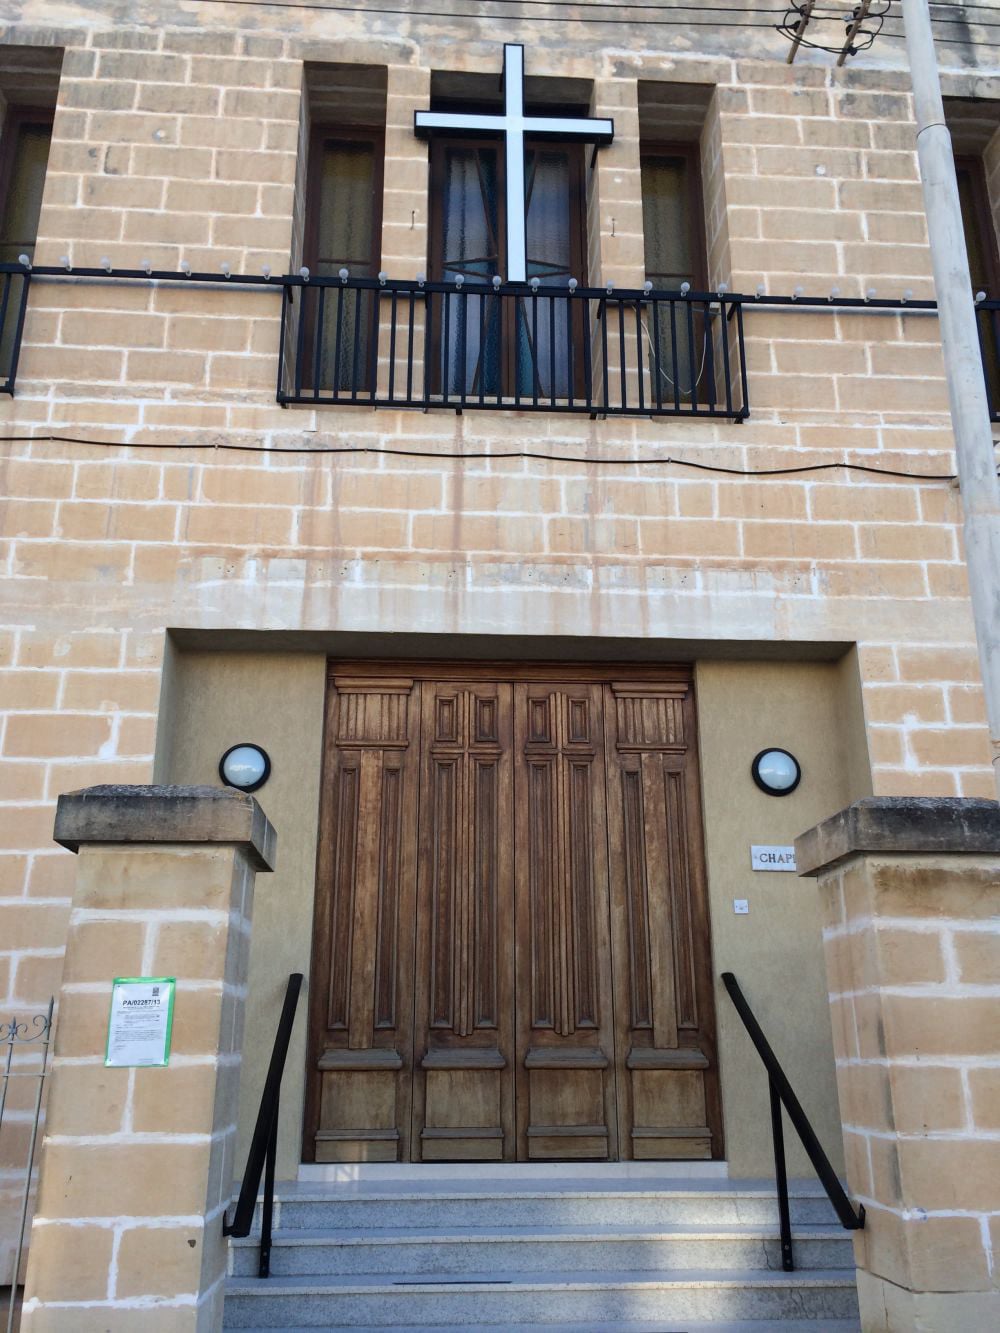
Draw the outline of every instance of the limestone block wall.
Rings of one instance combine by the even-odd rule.
[[[913,313],[747,312],[751,418],[742,423],[277,408],[274,398],[281,301],[276,291],[62,279],[33,282],[16,398],[0,403],[0,603],[0,1002],[39,1005],[58,984],[73,868],[50,841],[56,794],[93,783],[149,780],[166,630],[259,629],[291,636],[349,631],[593,636],[614,645],[647,637],[804,654],[816,643],[858,647],[874,791],[898,794],[991,794],[987,744],[961,546],[952,444],[935,319]],[[177,15],[138,0],[103,0],[81,12],[28,0],[0,34],[5,45],[61,47],[64,53],[36,258],[41,263],[136,265],[285,271],[292,257],[304,62],[340,61],[388,67],[383,264],[394,277],[426,268],[426,147],[411,136],[413,107],[426,103],[432,69],[499,70],[501,40],[525,40],[531,74],[592,79],[595,108],[614,109],[620,138],[597,162],[590,222],[591,279],[641,273],[640,208],[613,192],[636,182],[636,79],[707,85],[711,98],[703,138],[713,281],[768,290],[930,295],[931,281],[913,142],[913,107],[899,42],[886,41],[843,72],[815,55],[788,67],[773,32],[588,24],[564,42],[540,19],[430,21],[419,16],[189,5]],[[947,53],[946,92],[957,97],[990,88],[995,50]],[[626,230],[609,237],[610,202]]]

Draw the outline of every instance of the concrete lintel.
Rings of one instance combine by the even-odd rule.
[[[949,854],[1000,855],[1000,804],[993,800],[977,798],[864,797],[799,836],[794,842],[799,876],[816,876],[858,853],[944,855]]]
[[[175,843],[225,844],[241,846],[257,870],[272,871],[276,860],[276,832],[254,796],[224,787],[164,785],[116,785],[106,784],[64,794],[58,798],[53,839],[75,853],[82,844],[152,844]]]

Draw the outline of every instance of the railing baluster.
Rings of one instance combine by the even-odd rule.
[[[467,391],[467,335],[468,301],[467,294],[463,291],[457,298],[460,304],[461,321],[460,332],[460,400],[462,405],[466,405]]]
[[[655,389],[651,387],[651,396],[655,402],[658,410],[662,410],[662,373],[659,316],[660,302],[654,297],[651,301],[653,328],[651,355],[652,373],[655,377]]]
[[[687,317],[687,328],[691,398],[691,410],[693,414],[697,414],[699,410],[698,389],[698,382],[699,375],[695,349],[693,305],[689,297],[685,302]]]
[[[731,353],[729,335],[729,320],[732,308],[727,312],[725,300],[720,300],[720,315],[722,339],[722,352],[724,376],[726,411],[727,415],[732,415],[733,411],[731,362]]]
[[[553,409],[556,405],[557,378],[556,359],[555,326],[555,298],[549,295],[548,302],[549,359],[548,368],[550,383],[549,399]]]
[[[391,293],[390,317],[389,354],[389,369],[387,398],[390,403],[394,402],[396,349],[397,333],[398,301],[397,291],[393,289]]]
[[[354,313],[354,342],[352,364],[351,397],[354,402],[358,401],[359,387],[360,353],[362,337],[361,302],[362,289],[358,286],[355,290]]]
[[[582,351],[584,371],[584,385],[586,408],[592,413],[594,408],[593,397],[593,339],[589,316],[589,299],[586,295],[578,298],[582,306]]]
[[[451,337],[450,333],[452,300],[449,293],[441,293],[443,338],[442,342],[443,352],[444,372],[442,382],[442,403],[447,404],[449,400],[451,372]]]
[[[337,308],[333,384],[333,398],[339,398],[341,385],[341,362],[343,346],[343,330],[345,289],[342,284],[337,290]]]
[[[539,400],[540,385],[539,370],[538,314],[538,301],[537,292],[533,292],[531,298],[532,323],[531,344],[532,390],[532,405],[537,408]]]
[[[609,381],[608,348],[607,309],[608,304],[607,297],[601,299],[600,306],[600,313],[602,344],[602,373],[603,395],[603,408],[606,413],[609,407]]]
[[[737,300],[736,304],[741,390],[742,395],[740,413],[737,419],[742,420],[749,414],[749,400],[747,366],[745,350],[744,328],[742,302]]]
[[[11,285],[13,281],[14,275],[10,273],[5,273],[4,277],[2,298],[0,298],[0,343],[2,343],[3,335],[5,330]],[[5,365],[0,370],[4,380],[9,382],[12,377],[12,370],[10,365]],[[12,337],[10,345],[10,354],[12,364],[16,353],[16,344]]]
[[[626,304],[623,298],[618,298],[617,304],[618,308],[618,322],[620,377],[620,404],[622,411],[626,411],[628,406],[627,389],[627,368],[626,345]]]
[[[278,361],[276,383],[276,399],[283,407],[287,396],[284,389],[284,363],[286,343],[286,331],[292,307],[292,288],[286,286],[283,290],[278,352]]]
[[[299,290],[299,302],[298,323],[296,347],[296,361],[294,379],[295,398],[301,398],[302,392],[305,336],[306,330],[306,289],[303,285]]]
[[[409,294],[408,325],[407,365],[406,380],[406,403],[412,402],[415,325],[415,291],[411,288]],[[426,349],[425,351],[425,363],[426,361]]]
[[[787,1175],[783,1133],[781,1101],[773,1080],[769,1078],[769,1090],[772,1136],[778,1200],[782,1263],[783,1271],[794,1271],[794,1263],[787,1182]]]
[[[368,293],[371,322],[372,326],[369,330],[369,363],[368,367],[369,387],[369,402],[375,403],[377,396],[378,362],[379,345],[381,322],[381,298],[378,289],[369,289]]]
[[[436,373],[446,374],[447,367],[440,356],[434,356],[433,320],[434,316],[433,293],[425,288],[424,295],[424,305],[425,309],[424,326],[423,387],[422,401],[425,406],[431,405],[434,386],[434,378]]]
[[[575,367],[573,324],[574,307],[572,297],[565,298],[567,345],[567,403],[569,408],[574,407]]]
[[[676,412],[680,412],[680,393],[679,360],[677,344],[676,300],[670,300],[671,351],[673,382],[674,407]]]
[[[314,352],[313,377],[313,397],[318,398],[320,393],[325,306],[327,288],[322,286],[318,289],[316,326],[314,336],[315,341]]]
[[[642,304],[641,300],[636,300],[635,306],[636,324],[636,342],[638,382],[638,404],[640,412],[645,412],[645,394],[643,382],[644,372],[644,356],[642,336],[643,332],[642,315]]]
[[[485,397],[485,383],[487,340],[486,305],[487,298],[486,293],[481,291],[479,295],[479,339],[477,361],[478,395],[480,405],[484,405]]]
[[[704,304],[703,315],[703,320],[706,378],[708,393],[708,402],[709,410],[714,413],[716,408],[717,396],[715,368],[714,332],[712,326],[714,316],[712,302],[708,301]]]

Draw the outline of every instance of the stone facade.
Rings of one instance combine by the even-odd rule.
[[[62,1018],[57,1037],[21,1328],[104,1333],[154,1319],[161,1328],[208,1330],[220,1327],[227,1250],[221,1226],[232,1192],[247,972],[255,872],[273,869],[275,834],[252,796],[208,788],[111,786],[75,793],[59,801],[55,836],[79,857],[60,1002]],[[109,969],[117,976],[165,976],[177,979],[168,1069],[105,1067]]]
[[[866,1209],[865,1227],[855,1237],[863,1329],[872,1333],[913,1328],[932,1333],[995,1326],[1000,1308],[996,1248],[1000,1220],[994,1183],[1000,1173],[997,1001],[1000,997],[1000,819],[995,801],[865,800],[829,820],[798,841],[800,873],[817,876],[824,917],[824,936],[849,1188]]]
[[[936,320],[914,312],[747,312],[751,418],[743,423],[278,408],[274,398],[281,303],[276,292],[66,278],[33,282],[16,397],[1,404],[2,627],[0,636],[0,999],[7,1006],[40,1006],[59,985],[75,866],[50,840],[56,796],[93,783],[146,782],[169,736],[157,728],[169,634],[263,632],[287,650],[333,633],[437,635],[502,635],[604,642],[612,658],[637,640],[672,641],[681,655],[840,657],[856,644],[867,752],[851,760],[877,794],[991,796],[993,785],[960,536],[960,508]],[[35,262],[176,268],[289,271],[299,264],[305,65],[335,61],[387,67],[382,266],[396,278],[427,267],[426,147],[412,135],[413,110],[427,105],[431,70],[498,70],[501,38],[496,22],[377,13],[189,5],[165,19],[160,6],[107,0],[78,12],[35,0],[2,7],[4,71],[60,49],[55,121]],[[815,54],[784,65],[785,46],[772,31],[690,28],[591,23],[556,41],[554,24],[530,17],[504,22],[502,37],[527,42],[531,74],[592,80],[594,113],[615,115],[616,142],[599,153],[589,192],[591,279],[641,283],[643,250],[639,181],[640,80],[707,89],[701,144],[711,282],[752,290],[932,295],[908,82],[900,42],[887,37],[843,71]],[[996,92],[996,48],[942,48],[947,96]],[[999,137],[984,154],[998,207]],[[874,470],[793,471],[846,462]]]

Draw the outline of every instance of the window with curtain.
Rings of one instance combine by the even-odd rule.
[[[373,277],[378,273],[381,243],[381,206],[384,142],[381,130],[319,127],[313,132],[309,171],[305,263],[318,276],[335,276],[345,267],[352,277]],[[306,321],[304,381],[308,387],[350,393],[370,389],[375,369],[375,292],[334,288],[302,288],[302,317]]]
[[[33,108],[9,105],[6,112],[0,144],[0,263],[16,263],[20,255],[25,254],[33,260],[52,131],[52,112],[44,108]],[[0,299],[0,378],[7,379],[10,371],[23,278],[15,274],[8,282],[4,282]]]
[[[704,289],[706,283],[704,245],[704,227],[696,144],[642,146],[641,157],[641,178],[646,278],[656,290],[677,291],[685,281],[696,291]],[[711,330],[701,307],[677,307],[672,317],[659,320],[655,329],[642,325],[648,353],[656,352],[652,372],[660,376],[659,394],[665,399],[674,398],[676,388],[681,399],[689,400],[705,372],[707,343]]]
[[[435,382],[451,395],[530,396],[565,398],[583,360],[582,322],[566,297],[486,297],[458,293],[446,296],[434,312],[431,335]],[[431,275],[449,283],[460,275],[470,282],[489,282],[495,274],[505,278],[506,236],[504,154],[500,140],[438,137],[431,142]],[[525,146],[527,275],[564,289],[570,276],[585,285],[583,160],[581,147],[528,139]]]

